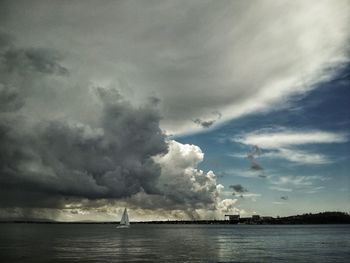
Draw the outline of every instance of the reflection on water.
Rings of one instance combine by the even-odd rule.
[[[7,262],[147,262],[349,262],[350,254],[350,229],[349,225],[307,226],[264,226],[240,225],[134,225],[129,229],[118,229],[113,225],[84,224],[79,225],[29,224],[0,224],[0,262]]]

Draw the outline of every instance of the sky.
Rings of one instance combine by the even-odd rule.
[[[124,207],[128,207],[131,220],[200,219],[223,219],[225,214],[284,216],[311,212],[334,211],[350,212],[350,164],[350,113],[349,38],[350,2],[346,0],[300,1],[209,1],[204,0],[176,1],[29,1],[0,1],[0,218],[35,218],[65,221],[87,220],[104,221],[119,220]]]

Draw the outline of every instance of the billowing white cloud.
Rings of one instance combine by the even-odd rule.
[[[240,212],[240,209],[239,209],[235,206],[237,202],[237,199],[222,199],[218,204],[218,209],[223,213],[236,213]]]
[[[168,142],[169,147],[167,154],[154,158],[161,168],[161,175],[158,181],[158,188],[163,196],[171,201],[178,207],[189,210],[204,209],[212,210],[212,212],[222,212],[223,210],[227,211],[233,208],[233,204],[237,201],[228,199],[223,202],[220,197],[220,193],[224,188],[224,186],[218,183],[215,174],[211,171],[206,173],[197,168],[198,164],[203,161],[204,155],[200,148],[194,145],[184,144],[172,140]]]
[[[226,198],[222,198],[224,190],[224,186],[218,183],[216,176],[211,170],[206,173],[198,168],[198,164],[203,161],[204,155],[200,148],[196,145],[182,144],[176,141],[172,140],[168,142],[168,151],[166,154],[157,156],[152,159],[161,166],[161,174],[155,187],[158,193],[152,194],[148,194],[144,192],[140,192],[119,202],[118,206],[123,205],[129,207],[136,217],[142,220],[153,219],[182,219],[187,218],[191,219],[210,218],[223,218],[224,213],[241,211],[235,205],[238,199]]]

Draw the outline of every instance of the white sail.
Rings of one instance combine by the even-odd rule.
[[[125,227],[129,227],[130,223],[129,224],[129,219],[127,211],[127,210],[125,207],[120,223],[121,224],[117,227],[121,228]]]
[[[122,218],[120,222],[120,224],[124,225],[128,225],[130,224],[129,222],[129,218],[127,212],[127,210],[126,207],[123,213]]]

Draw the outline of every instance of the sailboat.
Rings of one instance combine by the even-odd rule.
[[[130,224],[129,221],[128,212],[127,214],[127,210],[125,207],[120,223],[117,227],[118,228],[129,228]]]

